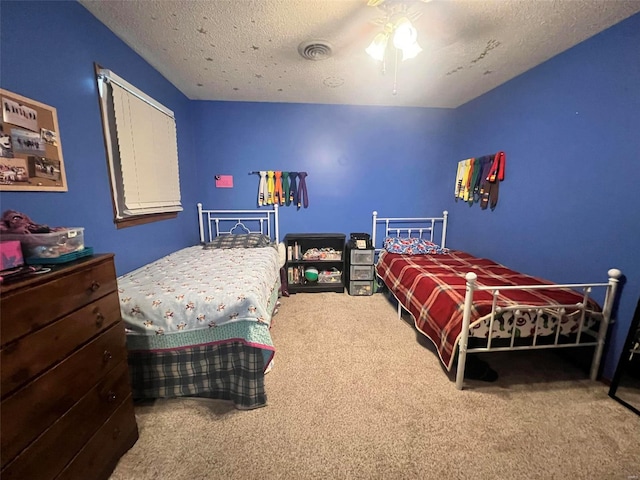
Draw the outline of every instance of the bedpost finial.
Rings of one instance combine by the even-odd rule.
[[[619,279],[622,275],[622,274],[621,270],[613,268],[613,269],[608,270],[608,276],[611,278]]]
[[[377,211],[373,211],[373,215],[376,216],[377,216],[378,212]]]
[[[477,274],[476,274],[473,272],[468,272],[465,276],[465,278],[467,281],[472,283],[476,281],[477,279]]]

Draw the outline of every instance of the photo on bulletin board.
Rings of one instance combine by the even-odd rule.
[[[3,112],[0,118],[0,191],[38,191],[67,192],[67,186],[56,109],[50,106],[0,88],[0,104]]]

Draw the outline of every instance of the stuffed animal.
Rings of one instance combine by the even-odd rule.
[[[27,234],[49,233],[55,230],[45,225],[37,224],[30,219],[27,215],[13,210],[6,210],[0,219],[0,233]]]

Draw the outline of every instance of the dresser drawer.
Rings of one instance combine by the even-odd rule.
[[[123,322],[119,322],[60,363],[13,394],[2,401],[0,408],[0,419],[2,427],[2,436],[0,440],[0,454],[3,466],[70,409],[78,401],[112,368],[127,357]]]
[[[133,404],[130,396],[127,399],[91,439],[72,461],[55,480],[76,480],[80,479],[107,480],[115,467],[119,458],[131,448],[138,438],[138,434]]]
[[[126,362],[120,362],[92,389],[74,406],[12,461],[1,473],[2,480],[14,480],[33,479],[44,480],[53,479],[87,443],[93,435],[130,395],[128,368]]]
[[[3,293],[1,302],[2,316],[0,338],[3,345],[11,342],[22,336],[39,329],[61,317],[98,299],[117,290],[117,284],[114,265],[111,257],[105,257],[99,262],[87,262],[86,266],[72,270],[70,274],[53,275],[52,280],[26,289],[20,289]]]
[[[119,298],[116,291],[31,334],[4,346],[0,351],[0,370],[2,386],[2,398],[6,397],[17,388],[48,368],[62,360],[79,347],[101,332],[120,320]]]

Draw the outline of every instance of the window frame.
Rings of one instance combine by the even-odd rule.
[[[181,195],[179,177],[179,164],[177,148],[177,128],[173,112],[111,71],[94,63],[97,84],[98,84],[98,98],[101,114],[108,172],[112,201],[114,223],[118,229],[169,219],[176,218],[179,212],[183,210],[180,199]],[[128,213],[124,211],[126,207],[123,180],[124,175],[121,166],[121,158],[116,127],[114,104],[111,82],[115,83],[133,97],[138,99],[153,107],[171,119],[176,132],[174,141],[176,146],[175,163],[169,165],[175,169],[175,183],[173,191],[177,195],[178,205],[166,205],[166,211],[159,211],[140,213]]]

